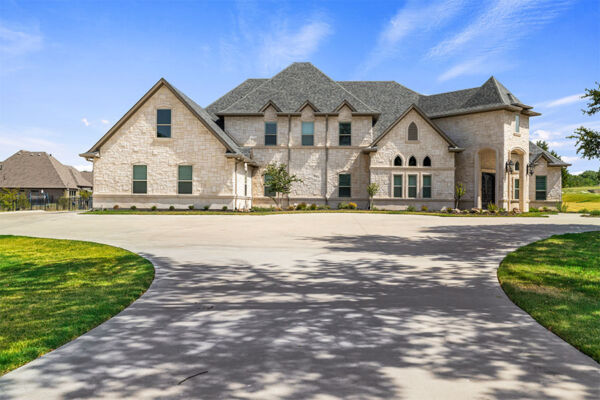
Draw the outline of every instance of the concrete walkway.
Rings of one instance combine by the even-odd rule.
[[[0,233],[87,240],[124,247],[150,258],[156,266],[156,279],[147,293],[122,313],[72,342],[0,378],[0,398],[36,400],[93,398],[110,399],[381,399],[600,399],[600,365],[559,339],[510,302],[498,285],[495,271],[503,256],[520,245],[558,233],[600,230],[600,219],[563,215],[546,218],[447,218],[420,216],[352,214],[322,214],[258,216],[112,216],[38,213],[0,215]]]

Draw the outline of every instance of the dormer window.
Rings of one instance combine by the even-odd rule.
[[[515,116],[515,133],[519,133],[520,131],[520,116],[521,115],[517,114]]]
[[[157,109],[157,137],[162,138],[171,138],[171,109]]]
[[[394,166],[402,166],[402,160],[400,156],[396,156],[394,160]]]

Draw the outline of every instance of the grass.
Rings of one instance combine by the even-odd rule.
[[[593,193],[588,190],[600,190],[600,187],[596,186],[597,187],[581,187],[563,188],[562,201],[568,204],[568,211],[575,212],[579,212],[586,209],[589,211],[596,210],[600,210],[600,193]]]
[[[511,300],[528,313],[538,322],[598,362],[600,361],[600,231],[575,234],[558,235],[525,246],[508,255],[502,262],[498,270],[498,277],[503,289]]]
[[[131,252],[111,246],[88,242],[0,235],[0,376],[74,339],[119,312],[145,292],[153,280],[154,270],[149,261]]]
[[[532,212],[517,214],[453,214],[437,212],[407,211],[377,210],[333,210],[313,210],[291,211],[271,211],[265,210],[245,212],[232,211],[176,210],[171,211],[169,210],[142,210],[120,209],[117,210],[111,209],[105,210],[97,210],[85,212],[84,214],[103,215],[266,215],[289,214],[328,213],[357,213],[388,214],[417,215],[448,217],[541,217],[545,217],[549,214],[556,214],[556,212]]]

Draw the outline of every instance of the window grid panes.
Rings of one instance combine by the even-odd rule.
[[[351,174],[340,174],[339,177],[339,197],[351,197]]]
[[[141,194],[147,193],[147,165],[133,165],[133,185],[132,189],[133,193],[143,193]]]
[[[518,200],[520,196],[520,180],[517,178],[515,178],[514,181],[514,199]]]
[[[418,129],[415,123],[413,122],[409,125],[408,132],[408,140],[414,141],[418,140]]]
[[[192,183],[193,171],[192,166],[178,166],[178,194],[192,194]]]
[[[399,198],[403,197],[402,179],[402,175],[394,175],[393,178],[393,196],[397,198]]]
[[[275,122],[265,122],[265,145],[268,146],[273,146],[277,145],[277,123]]]
[[[314,122],[302,122],[302,145],[305,146],[313,146],[314,144]]]
[[[264,178],[264,196],[267,197],[275,197],[276,193],[276,192],[270,189],[269,182],[271,181],[272,177],[269,175],[265,175]]]
[[[536,176],[536,200],[546,200],[547,198],[547,177],[545,176]]]
[[[417,175],[409,175],[408,178],[408,197],[411,198],[416,198],[417,196]]]
[[[347,122],[340,122],[339,125],[339,145],[342,146],[351,146],[351,123]]]
[[[171,109],[157,109],[157,137],[164,138],[171,138]]]
[[[423,198],[431,198],[431,193],[432,179],[431,175],[423,175],[423,186],[422,188]]]

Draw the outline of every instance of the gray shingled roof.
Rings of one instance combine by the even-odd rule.
[[[218,113],[227,114],[259,113],[264,106],[270,101],[276,105],[283,112],[289,113],[298,112],[301,106],[308,100],[321,112],[334,112],[346,100],[357,112],[377,114],[380,112],[371,108],[355,95],[351,93],[311,64],[306,62],[292,64],[268,80],[251,90],[238,100],[226,108],[218,111]]]
[[[219,111],[224,110],[243,97],[248,93],[267,81],[269,79],[262,79],[250,78],[245,81],[241,84],[236,87],[225,94],[204,109],[211,114],[216,121],[217,117],[213,114]]]
[[[44,152],[32,152],[21,150],[16,153],[1,163],[2,167],[0,171],[0,187],[7,188],[57,189],[76,189],[79,187],[92,187],[92,183],[87,180],[78,170],[73,167],[64,165],[50,155]]]
[[[555,157],[549,152],[544,150],[538,146],[534,143],[530,141],[529,144],[529,156],[530,162],[535,162],[541,157],[545,157],[548,162],[550,166],[557,166],[566,167],[572,165],[565,162]]]

